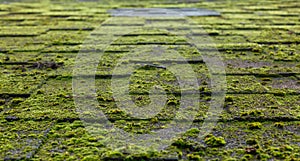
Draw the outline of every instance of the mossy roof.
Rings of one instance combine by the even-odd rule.
[[[246,1],[188,0],[116,1],[74,1],[28,1],[0,2],[0,136],[0,160],[7,160],[153,160],[299,160],[300,156],[300,44],[300,2],[296,0],[250,0]],[[105,34],[96,30],[104,21],[110,18],[108,10],[122,8],[203,8],[220,12],[220,15],[208,16],[195,16],[189,17],[193,22],[192,31],[200,36],[204,32],[209,35],[220,54],[226,67],[227,92],[223,109],[219,119],[211,134],[201,141],[194,138],[199,132],[211,100],[210,78],[206,64],[201,57],[202,53],[186,42],[180,35],[172,34],[159,30],[143,30],[120,37],[107,48],[96,73],[96,81],[98,106],[115,125],[130,133],[146,133],[154,129],[166,128],[179,105],[180,94],[188,94],[189,89],[180,89],[173,75],[162,68],[141,67],[130,78],[131,82],[130,91],[137,104],[142,105],[149,103],[148,91],[155,84],[160,84],[168,93],[168,107],[151,119],[135,119],[118,108],[113,97],[110,85],[114,67],[119,59],[135,48],[143,49],[152,45],[162,45],[170,49],[176,49],[190,64],[198,80],[201,99],[196,117],[190,129],[183,135],[174,139],[173,144],[163,151],[158,151],[136,147],[139,154],[128,154],[125,149],[111,149],[106,143],[110,141],[105,134],[91,135],[85,128],[76,110],[72,88],[72,75],[76,58],[88,36],[94,36],[97,41],[97,35]],[[184,20],[173,18],[161,24],[161,18],[150,17],[142,21],[140,19],[116,18],[105,24],[113,30],[121,27],[126,28],[143,25],[150,22],[157,28],[175,25]],[[117,79],[128,79],[129,75],[122,75]],[[178,69],[185,63],[177,61]],[[125,61],[144,64],[134,60]],[[162,62],[152,62],[158,65]],[[159,75],[160,79],[152,75]]]

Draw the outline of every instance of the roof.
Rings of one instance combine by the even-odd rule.
[[[299,2],[295,0],[203,1],[100,1],[55,1],[36,2],[6,2],[0,4],[0,115],[0,158],[6,160],[125,160],[239,160],[243,158],[247,160],[299,160],[300,92],[300,39]],[[80,54],[93,58],[93,53],[103,53],[96,72],[78,76],[87,82],[80,82],[87,86],[90,81],[95,84],[96,99],[98,103],[94,108],[102,111],[111,123],[117,127],[133,135],[150,133],[155,130],[168,128],[180,106],[180,98],[188,99],[199,93],[199,104],[186,108],[187,114],[196,115],[190,126],[183,135],[172,138],[171,144],[161,151],[142,146],[130,145],[116,149],[110,146],[117,143],[111,138],[114,130],[100,129],[94,135],[87,127],[96,127],[97,123],[92,122],[98,119],[91,111],[81,111],[76,105],[78,100],[84,105],[93,99],[88,98],[81,99],[74,94],[74,87],[82,87],[72,84],[78,75],[74,75],[75,64],[85,59]],[[211,119],[217,125],[210,127],[211,131],[201,139],[196,138],[203,128],[203,122],[210,121],[208,113],[214,92],[211,78],[216,78],[209,72],[212,68],[205,58],[205,53],[208,57],[217,53],[224,64],[227,86],[225,100],[217,120]],[[157,8],[172,9],[177,8],[205,9],[214,15],[197,15],[186,17],[114,17],[109,14],[110,9]],[[151,104],[149,90],[157,94],[156,101],[166,101],[166,105],[159,106],[155,109],[144,109],[150,118],[131,117],[130,112],[134,113],[135,109],[120,108],[120,105],[132,105],[128,99],[133,99],[138,108]],[[196,88],[181,87],[176,76],[169,71],[171,65],[176,65],[176,72],[180,69],[192,69],[198,84],[197,93],[190,93]],[[130,96],[116,101],[113,90],[126,91],[121,84],[129,81],[129,92]],[[161,58],[153,49],[157,49],[168,55],[167,59],[156,59],[150,55],[146,60],[141,60],[133,54],[149,53]],[[196,39],[201,38],[202,46],[191,45],[184,36],[188,29]],[[130,78],[127,70],[131,62],[138,65]],[[118,68],[121,72],[114,70],[120,59],[122,63]],[[177,75],[189,75],[190,71],[182,72]],[[108,34],[118,38],[102,36]],[[83,70],[88,64],[82,64]],[[115,79],[115,84],[115,88],[111,86]],[[114,39],[109,45],[104,44]],[[157,139],[151,143],[162,141]],[[127,153],[134,150],[135,154]],[[151,88],[158,84],[158,88]],[[220,67],[223,64],[214,64]],[[84,91],[90,89],[77,89]],[[163,50],[157,47],[162,46]]]

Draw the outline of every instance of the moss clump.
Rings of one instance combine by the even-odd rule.
[[[278,158],[284,159],[285,157],[285,156],[282,152],[278,151],[274,151],[273,150],[272,155]]]
[[[241,159],[241,161],[247,161],[252,158],[254,157],[250,154],[245,154]]]
[[[125,157],[125,159],[121,158],[119,159],[128,161],[145,160],[154,160],[151,158],[155,158],[160,157],[160,154],[156,151],[152,149],[135,149],[135,153],[137,154],[132,154]],[[112,160],[110,157],[108,160]],[[129,148],[131,148],[130,146]]]
[[[98,161],[100,159],[99,156],[95,155],[90,155],[85,157],[81,160],[84,161]]]
[[[284,145],[282,148],[282,150],[287,151],[294,151],[294,148],[293,147],[288,145]]]
[[[263,154],[258,154],[257,159],[262,160],[267,160],[271,158],[268,154],[267,154],[261,153]]]
[[[281,130],[284,126],[284,123],[282,122],[276,122],[275,124],[274,122],[274,127],[281,128]]]
[[[225,158],[224,161],[237,161],[237,159],[233,158]]]
[[[228,102],[233,102],[233,97],[227,96],[226,95],[225,101]]]
[[[200,131],[200,130],[196,128],[193,128],[189,130],[186,132],[187,137],[188,136],[194,137],[198,136],[198,135]]]
[[[262,128],[262,124],[259,122],[252,122],[254,123],[249,123],[248,126],[248,128],[252,130],[255,129],[261,129]]]
[[[175,100],[171,99],[173,100],[168,100],[167,105],[179,105],[179,101],[177,100]]]
[[[119,109],[113,109],[109,110],[109,113],[112,114],[119,114],[123,113],[123,111]]]
[[[171,145],[178,147],[176,148],[185,149],[190,148],[194,146],[190,143],[188,143],[190,142],[185,140],[181,138],[177,140]]]
[[[105,152],[105,157],[103,158],[112,158],[110,159],[115,158],[123,158],[124,157],[123,153],[122,153],[118,151],[110,151],[106,153]]]
[[[272,79],[268,78],[262,78],[262,81],[272,81]]]
[[[205,139],[205,143],[209,146],[212,147],[220,147],[225,145],[226,143],[225,139],[222,137],[216,137],[212,135],[208,135]]]
[[[264,115],[262,111],[260,110],[252,110],[244,112],[243,113],[242,111],[241,116],[251,116],[255,117],[262,116]]]
[[[14,98],[11,103],[14,105],[18,105],[20,103],[24,101],[22,98]]]
[[[292,156],[292,154],[296,154],[295,152],[296,148],[289,145],[284,145],[280,147],[269,147],[267,150],[269,154],[275,157],[280,159],[284,159],[288,158],[292,160],[294,160],[290,158],[292,158],[296,155]]]
[[[151,123],[159,123],[159,119],[157,117],[153,117],[152,119],[151,117]]]
[[[44,91],[43,91],[39,89],[40,90],[37,90],[36,94],[40,95],[38,94],[44,94]]]
[[[195,161],[199,161],[203,160],[199,155],[195,154],[188,154],[187,157],[189,160]]]

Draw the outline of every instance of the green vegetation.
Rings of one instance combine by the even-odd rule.
[[[227,143],[226,142],[223,137],[216,137],[212,135],[210,135],[205,138],[205,142],[208,146],[215,147],[223,146]]]
[[[0,3],[0,156],[0,160],[144,160],[176,159],[181,160],[224,160],[228,161],[243,160],[299,160],[300,156],[299,140],[300,110],[300,87],[299,4],[297,0],[261,1],[256,0],[227,2],[211,1],[200,1],[192,3],[183,0],[175,1],[140,1],[132,0],[124,1],[116,0],[107,2],[85,1],[56,1],[22,2]],[[189,45],[183,36],[189,24],[182,23],[184,18],[171,18],[165,21],[158,17],[145,19],[133,18],[116,18],[106,23],[106,27],[114,31],[126,30],[132,24],[139,26],[152,22],[154,28],[141,29],[119,37],[106,48],[97,69],[95,83],[98,103],[95,108],[103,111],[105,115],[115,126],[133,135],[151,133],[155,130],[168,128],[181,104],[182,95],[189,95],[189,87],[181,88],[175,74],[167,69],[165,64],[173,64],[180,70],[188,62],[196,74],[199,85],[200,99],[195,120],[188,130],[173,141],[165,150],[157,151],[150,147],[141,147],[132,145],[118,149],[111,148],[108,143],[115,141],[106,136],[110,131],[102,129],[94,136],[86,130],[86,124],[81,120],[75,106],[72,90],[73,67],[77,56],[89,36],[93,37],[93,43],[98,45],[85,46],[86,50],[98,49],[103,41],[100,32],[96,30],[106,20],[111,17],[106,11],[113,8],[150,8],[153,7],[195,7],[212,9],[220,12],[222,16],[202,16],[190,17],[193,22],[192,30],[195,35],[209,34],[214,44],[204,44],[203,48],[214,45],[218,49],[226,67],[227,94],[225,99],[224,108],[216,125],[208,135],[202,138],[197,138],[202,131],[202,124],[207,115],[211,99],[211,74],[202,56],[205,51],[198,50],[193,46]],[[157,84],[166,94],[166,103],[154,117],[146,119],[135,118],[117,105],[111,87],[111,76],[120,58],[124,58],[123,64],[135,63],[136,67],[131,76],[117,75],[115,79],[129,81],[130,98],[139,108],[151,103],[149,92]],[[187,61],[176,61],[176,55],[160,61],[126,59],[129,53],[151,53],[150,47],[164,46],[167,53],[178,52]],[[160,27],[179,28],[173,32],[156,29]],[[185,109],[190,114],[196,114],[190,106]],[[136,151],[137,154],[130,154],[127,150]]]

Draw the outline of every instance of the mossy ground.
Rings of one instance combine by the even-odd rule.
[[[300,160],[299,138],[300,116],[300,41],[299,2],[295,0],[263,1],[254,0],[244,1],[180,1],[138,1],[134,0],[124,1],[117,0],[108,2],[82,1],[54,1],[0,3],[0,139],[0,159],[17,160],[129,160],[168,160]],[[136,48],[143,48],[163,44],[169,51],[175,50],[189,62],[198,79],[200,95],[199,109],[191,128],[179,138],[175,138],[173,144],[163,151],[157,151],[133,146],[126,148],[134,149],[141,154],[133,155],[127,153],[126,149],[112,149],[105,144],[111,140],[104,135],[110,131],[103,131],[96,137],[87,132],[76,110],[72,90],[72,74],[76,57],[87,37],[93,32],[94,41],[102,42],[96,38],[102,33],[93,31],[111,16],[106,11],[113,8],[129,8],[173,7],[195,7],[212,9],[220,12],[221,16],[190,17],[194,22],[192,31],[200,36],[203,32],[197,25],[201,26],[212,39],[223,59],[226,66],[227,92],[223,111],[217,124],[209,135],[201,140],[194,139],[200,131],[211,99],[210,78],[207,67],[202,59],[202,53],[188,44],[182,35],[187,24],[176,25],[182,18],[172,19],[162,24],[160,18],[146,18],[143,22],[138,19],[115,19],[106,23],[112,30],[132,24],[139,25],[150,22],[157,27],[176,26],[184,30],[172,33],[159,30],[140,30],[121,37],[108,47],[96,72],[96,81],[98,106],[116,126],[128,132],[141,134],[151,132],[151,130],[167,128],[180,104],[181,90],[184,94],[188,94],[189,89],[181,89],[174,75],[163,68],[145,67],[142,62],[131,60],[126,61],[140,65],[131,77],[125,75],[116,79],[131,80],[130,92],[137,105],[149,104],[149,89],[158,84],[168,93],[167,104],[155,117],[148,119],[135,119],[118,108],[112,94],[110,77],[118,60]],[[169,61],[163,60],[150,63],[160,66]],[[179,69],[187,62],[174,62]]]

